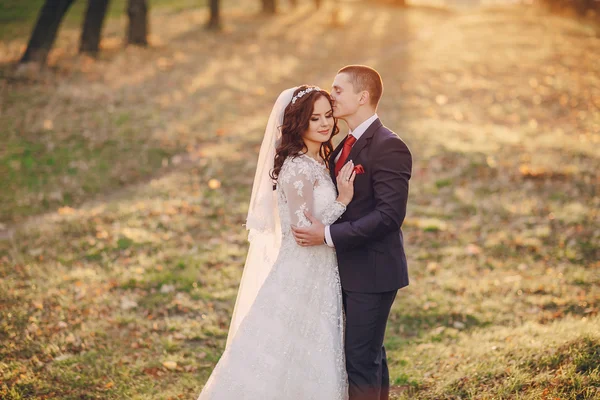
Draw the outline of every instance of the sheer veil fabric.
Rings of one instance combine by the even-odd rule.
[[[266,128],[259,155],[247,218],[246,227],[249,231],[249,238],[250,244],[229,329],[226,347],[229,346],[239,327],[254,301],[259,290],[277,258],[281,244],[281,228],[279,217],[276,193],[273,189],[273,182],[269,175],[274,166],[274,159],[277,146],[281,138],[280,128],[282,124],[285,109],[291,101],[297,86],[284,90],[279,96],[271,112]]]

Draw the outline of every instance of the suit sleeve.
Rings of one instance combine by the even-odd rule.
[[[396,137],[391,137],[379,143],[373,150],[375,157],[373,164],[372,181],[375,200],[375,208],[360,219],[331,225],[330,232],[336,250],[349,250],[353,248],[362,246],[367,242],[376,240],[394,231],[399,231],[405,218],[409,187],[409,182],[412,170],[412,157],[410,151],[403,141]]]

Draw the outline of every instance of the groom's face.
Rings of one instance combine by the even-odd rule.
[[[344,73],[340,73],[335,78],[332,87],[331,95],[333,102],[333,107],[334,117],[342,119],[355,113],[356,113],[359,107],[360,93],[355,93],[355,89],[354,86],[350,80],[348,74]]]

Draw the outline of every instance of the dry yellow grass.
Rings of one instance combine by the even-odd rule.
[[[411,146],[415,161],[405,232],[412,284],[399,294],[391,315],[387,339],[395,397],[417,399],[592,399],[598,396],[600,269],[598,211],[600,116],[600,42],[584,25],[524,8],[453,11],[419,8],[399,9],[344,2],[339,29],[329,26],[330,12],[315,13],[307,7],[269,19],[238,9],[227,10],[227,30],[217,37],[202,30],[205,11],[154,14],[155,47],[145,50],[112,48],[96,61],[78,59],[67,47],[54,55],[55,69],[28,81],[2,66],[2,126],[8,126],[8,149],[1,154],[3,173],[17,168],[1,201],[3,220],[15,230],[0,246],[0,393],[4,398],[119,399],[195,398],[221,353],[247,246],[243,226],[258,147],[270,108],[280,89],[307,82],[328,87],[337,68],[349,63],[368,63],[381,71],[387,88],[379,114]],[[108,25],[108,39],[120,26],[114,20]],[[66,31],[61,46],[77,35]],[[27,186],[33,178],[47,180],[43,184]],[[55,161],[40,168],[39,159]],[[31,220],[25,216],[47,210]]]

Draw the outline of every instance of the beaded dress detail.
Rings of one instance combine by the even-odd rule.
[[[291,231],[291,225],[305,227],[311,224],[304,214],[305,209],[326,225],[332,224],[343,214],[346,206],[336,201],[336,190],[325,165],[305,155],[285,159],[277,183],[277,194],[282,235],[281,248],[274,264],[256,298],[199,396],[199,400],[347,400],[348,394],[343,342],[344,322],[340,279],[334,249],[325,245],[302,247],[296,243]]]

